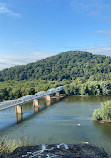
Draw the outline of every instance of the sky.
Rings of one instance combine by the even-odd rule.
[[[111,0],[0,0],[0,70],[17,65],[21,65],[36,61],[40,59],[55,55],[62,52],[73,50],[79,50],[86,51],[90,52],[94,54],[99,54],[109,56],[111,56]]]

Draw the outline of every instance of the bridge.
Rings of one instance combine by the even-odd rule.
[[[46,104],[49,105],[51,104],[51,96],[52,94],[56,94],[56,97],[59,98],[60,98],[60,91],[64,90],[64,86],[58,86],[60,87],[50,89],[46,91],[41,91],[37,93],[34,94],[36,95],[29,95],[23,96],[15,100],[10,100],[2,102],[0,102],[0,111],[5,110],[12,107],[15,107],[17,119],[17,122],[20,122],[22,119],[23,112],[22,111],[22,105],[26,103],[31,102],[33,101],[34,113],[37,113],[40,106],[39,103],[39,99],[45,97],[46,99]]]

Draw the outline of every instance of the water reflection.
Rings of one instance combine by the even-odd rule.
[[[42,106],[37,108],[34,113],[33,103],[28,103],[23,106],[23,119],[21,123],[17,124],[16,125],[15,113],[14,109],[9,109],[11,110],[3,113],[0,113],[0,119],[3,120],[4,124],[6,128],[5,129],[0,131],[0,136],[1,138],[7,136],[12,139],[18,138],[23,139],[21,138],[25,136],[27,139],[27,145],[31,145],[53,143],[62,143],[71,144],[84,142],[86,141],[92,144],[99,145],[97,146],[102,146],[106,151],[111,153],[111,124],[101,124],[97,122],[93,122],[91,119],[93,111],[100,106],[101,102],[108,100],[111,100],[111,97],[83,97],[71,96],[57,102],[57,98],[53,99],[53,101],[48,107],[46,104],[45,99],[41,100],[40,103]],[[7,126],[8,124],[12,125],[8,128]],[[15,124],[12,123],[15,122]]]
[[[39,104],[41,105],[37,106],[33,106],[33,102],[26,103],[23,105],[22,106],[22,114],[16,113],[16,107],[13,107],[3,111],[0,111],[0,118],[2,121],[0,124],[0,130],[4,130],[2,129],[12,126],[17,123],[21,123],[21,122],[26,120],[29,119],[33,118],[33,115],[36,115],[41,112],[45,109],[49,107],[59,100],[56,101],[56,99],[54,99],[51,101],[46,101],[45,98],[43,98],[39,100]]]
[[[78,102],[76,101],[83,102],[88,102],[86,103],[90,102],[88,103],[92,102],[90,103],[94,102],[92,103],[98,103],[103,102],[109,100],[111,100],[111,96],[72,96],[74,97],[70,96],[68,97],[66,97],[65,100],[67,102]]]
[[[51,101],[46,101],[46,105],[47,107],[51,106]]]
[[[23,114],[18,114],[16,113],[17,124],[18,123],[20,123],[21,122],[23,118]]]
[[[93,123],[95,128],[101,130],[101,131],[105,137],[107,137],[111,142],[111,132],[108,131],[111,131],[111,123],[102,123],[94,121]]]
[[[37,114],[39,111],[39,107],[36,107],[35,105],[34,110],[34,114]]]

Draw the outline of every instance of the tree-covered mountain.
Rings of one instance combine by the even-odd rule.
[[[74,80],[78,78],[79,77],[83,77],[85,81],[86,80],[88,79],[93,80],[110,80],[111,78],[111,57],[109,57],[102,55],[94,55],[91,53],[79,51],[67,51],[69,52],[64,52],[57,55],[40,60],[34,63],[26,64],[28,65],[17,66],[5,69],[1,71],[0,72],[0,81],[15,80],[15,81],[26,80],[35,80],[33,79],[40,80],[58,80],[60,81],[64,79],[69,80]]]

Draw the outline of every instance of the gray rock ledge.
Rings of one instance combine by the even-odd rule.
[[[0,158],[111,158],[111,156],[106,153],[103,148],[95,146],[96,145],[86,144],[75,144],[71,145],[67,144],[47,145],[43,144],[43,145],[30,146],[20,147],[14,150],[12,153],[8,154],[1,155]]]

